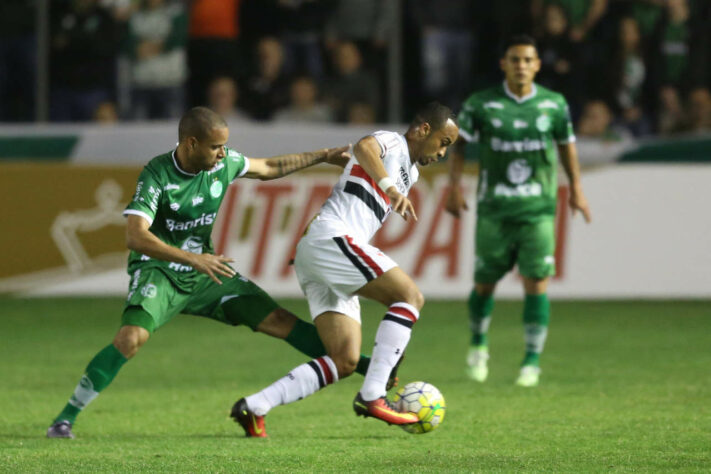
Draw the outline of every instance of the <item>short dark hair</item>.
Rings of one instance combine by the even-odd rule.
[[[206,107],[193,107],[183,115],[179,123],[179,128],[178,132],[180,141],[192,136],[201,140],[205,139],[210,131],[217,128],[226,128],[227,124],[221,116],[210,109]]]
[[[432,101],[419,109],[415,115],[411,123],[411,127],[416,127],[424,123],[428,123],[433,130],[437,130],[445,126],[446,122],[451,119],[456,125],[456,118],[453,114],[450,108],[436,101]]]
[[[505,56],[508,49],[513,46],[517,46],[522,45],[532,46],[537,49],[537,46],[534,38],[526,34],[519,34],[510,37],[504,44],[501,53],[501,57]]]

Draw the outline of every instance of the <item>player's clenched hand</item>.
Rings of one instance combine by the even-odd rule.
[[[206,274],[214,281],[219,284],[223,284],[217,277],[218,274],[229,278],[234,277],[236,273],[227,263],[235,261],[222,255],[204,254],[195,254],[193,257],[192,266],[198,271]]]
[[[411,216],[417,221],[417,217],[413,206],[409,199],[398,191],[394,185],[388,188],[386,194],[388,195],[392,209],[406,220]]]
[[[325,161],[330,164],[337,165],[335,166],[345,167],[349,160],[350,160],[351,156],[348,152],[350,145],[339,147],[326,149],[326,157]]]
[[[586,222],[589,223],[591,222],[591,212],[587,200],[582,192],[583,191],[572,191],[569,200],[569,204],[574,216],[577,210],[581,212]]]
[[[462,197],[462,192],[459,186],[450,186],[448,192],[446,201],[445,206],[446,211],[458,219],[461,215],[461,209],[468,210],[468,206],[463,196]]]

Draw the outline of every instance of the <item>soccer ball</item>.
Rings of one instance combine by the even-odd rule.
[[[393,399],[395,406],[398,411],[415,413],[419,419],[417,423],[401,426],[405,431],[415,434],[421,434],[429,432],[437,428],[444,419],[446,408],[445,400],[440,391],[434,385],[421,381],[407,383],[397,391]]]

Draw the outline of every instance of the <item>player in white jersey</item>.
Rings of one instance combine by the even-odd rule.
[[[353,403],[357,415],[376,417],[390,424],[410,424],[418,420],[414,414],[397,412],[386,398],[386,385],[392,369],[398,364],[409,341],[412,328],[424,303],[424,298],[411,278],[392,260],[368,242],[393,210],[405,219],[417,219],[413,206],[406,196],[418,177],[417,165],[424,166],[443,158],[448,148],[457,139],[459,130],[448,107],[433,102],[420,110],[404,135],[381,130],[360,140],[353,149],[353,154],[331,195],[311,223],[297,246],[295,265],[297,276],[309,303],[311,315],[328,354],[297,367],[265,389],[236,402],[231,416],[244,427],[247,436],[254,436],[256,426],[261,436],[265,436],[264,417],[272,408],[299,400],[353,373],[360,353],[361,340],[359,295],[385,304],[388,309],[377,331],[371,362],[363,384]]]

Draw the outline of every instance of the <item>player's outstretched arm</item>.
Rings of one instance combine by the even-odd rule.
[[[459,218],[462,210],[468,210],[468,206],[462,192],[460,184],[464,161],[464,147],[466,142],[462,141],[460,136],[460,138],[450,151],[449,164],[449,188],[445,205],[445,210],[455,217]]]
[[[416,220],[418,220],[412,204],[407,197],[399,192],[387,172],[380,156],[381,151],[380,146],[377,141],[373,136],[367,136],[359,141],[354,148],[354,154],[356,159],[360,165],[366,172],[389,197],[392,209],[406,220],[411,216]]]
[[[216,276],[234,277],[235,271],[226,263],[233,262],[231,258],[209,254],[194,254],[166,244],[157,237],[149,230],[150,224],[146,219],[137,215],[127,215],[126,243],[129,249],[159,260],[179,263],[191,266],[196,270],[207,275],[218,284],[222,284]]]
[[[293,154],[281,155],[268,158],[249,158],[249,169],[244,177],[255,179],[268,180],[279,178],[294,172],[311,166],[320,163],[328,163],[344,167],[350,157],[348,152],[349,145],[340,147],[324,149],[316,151]]]
[[[570,191],[569,205],[573,213],[580,211],[587,223],[591,222],[591,214],[587,200],[583,193],[580,175],[580,170],[578,158],[577,149],[574,143],[558,144],[558,150],[562,165],[569,181]]]

